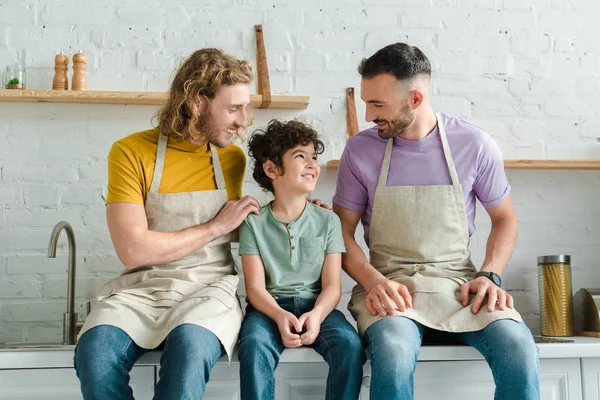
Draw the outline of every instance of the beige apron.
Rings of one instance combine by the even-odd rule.
[[[160,345],[172,329],[180,325],[189,323],[205,327],[216,335],[230,358],[237,339],[243,316],[240,304],[236,294],[239,278],[236,274],[229,244],[234,234],[219,237],[193,253],[170,263],[125,270],[122,275],[109,281],[100,291],[96,304],[87,318],[80,334],[98,325],[110,325],[123,329],[139,347],[153,349]],[[224,178],[216,149],[210,145],[217,190],[164,194],[158,193],[163,170],[168,138],[159,133],[155,171],[145,207],[150,231],[173,232],[211,221],[228,201]]]
[[[451,332],[479,331],[497,319],[513,319],[521,322],[520,314],[514,310],[488,312],[487,307],[482,307],[477,315],[472,314],[471,307],[463,307],[460,298],[460,286],[474,277],[476,270],[470,259],[469,236],[463,193],[449,148],[443,125],[438,115],[439,133],[446,161],[452,180],[452,185],[418,186],[386,186],[394,139],[388,140],[379,180],[375,193],[369,238],[370,263],[387,278],[405,284],[411,293],[413,308],[402,313],[398,311],[395,315],[407,317],[430,328]],[[366,307],[365,300],[367,295],[361,285],[355,285],[348,308],[357,322],[359,332],[362,336],[367,328],[382,317],[370,315]]]

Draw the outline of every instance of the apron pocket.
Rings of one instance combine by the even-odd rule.
[[[324,259],[324,237],[299,237],[299,261],[302,263],[322,263]]]
[[[155,305],[165,301],[170,302],[181,302],[184,297],[184,293],[176,290],[168,289],[162,289],[150,287],[145,287],[143,288],[131,288],[115,290],[112,291],[111,296],[116,295],[132,296],[138,298],[149,305]]]
[[[210,287],[207,288],[215,288],[220,289],[231,296],[233,298],[236,294],[236,289],[231,287],[231,286],[226,284],[221,281],[214,283],[208,286]]]
[[[188,299],[192,299],[206,297],[214,298],[218,300],[229,309],[233,309],[235,305],[236,298],[236,294],[229,291],[219,286],[215,285],[211,285],[191,295]]]

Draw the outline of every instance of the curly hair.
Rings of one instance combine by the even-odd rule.
[[[200,97],[207,102],[213,99],[221,87],[242,83],[249,84],[253,78],[252,64],[245,60],[240,60],[215,48],[199,49],[191,54],[180,66],[174,77],[169,90],[167,102],[156,114],[160,131],[167,136],[186,141],[203,139],[204,133],[199,131],[198,126],[201,119],[206,117],[207,113],[198,111],[197,98]]]
[[[263,169],[263,164],[267,161],[272,161],[278,168],[283,176],[284,172],[283,157],[286,152],[300,145],[305,146],[313,143],[317,155],[322,154],[324,150],[324,143],[319,139],[316,131],[308,125],[295,120],[284,122],[274,119],[268,123],[266,130],[258,130],[254,131],[248,143],[248,153],[253,163],[253,178],[264,191],[274,193],[274,188],[271,180],[266,174]]]

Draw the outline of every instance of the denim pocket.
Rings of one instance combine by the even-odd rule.
[[[303,263],[322,263],[324,258],[324,237],[300,237],[299,240],[299,261]]]

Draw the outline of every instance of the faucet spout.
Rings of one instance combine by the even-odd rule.
[[[74,232],[70,224],[65,221],[61,221],[55,225],[51,235],[48,250],[48,258],[56,258],[56,251],[58,240],[60,233],[64,230],[67,236],[69,252],[68,269],[67,304],[67,311],[63,317],[63,344],[70,345],[75,344],[75,335],[77,316],[75,312],[75,288],[76,266],[76,245]]]

